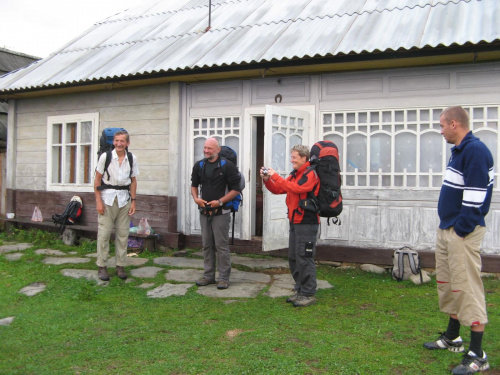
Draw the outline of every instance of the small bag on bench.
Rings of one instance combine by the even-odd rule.
[[[419,273],[421,282],[422,284],[423,282],[422,274],[420,266],[420,258],[418,252],[405,247],[395,251],[393,257],[393,269],[392,274],[393,278],[399,282],[403,280],[408,280],[411,274],[418,275]]]

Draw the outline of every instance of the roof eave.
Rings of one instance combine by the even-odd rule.
[[[316,74],[339,71],[378,69],[461,63],[475,63],[500,60],[500,40],[493,43],[488,43],[460,46],[441,46],[421,49],[390,51],[373,51],[354,54],[319,57],[321,56],[251,63],[166,71],[68,83],[46,87],[36,87],[0,92],[0,99],[6,100],[16,98],[54,95],[71,92],[79,92],[158,84],[176,81],[189,83],[194,82],[236,79],[252,79],[273,76],[304,74],[312,73]]]

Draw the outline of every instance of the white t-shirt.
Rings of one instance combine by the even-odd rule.
[[[135,177],[139,174],[137,159],[133,153],[133,166],[132,175],[130,176],[130,164],[128,160],[128,156],[126,153],[121,165],[119,165],[118,156],[115,149],[113,150],[110,165],[108,166],[109,178],[108,177],[108,173],[104,173],[104,170],[106,158],[106,153],[103,153],[100,157],[97,166],[97,171],[103,175],[103,182],[109,185],[118,186],[126,186],[131,184],[131,177]],[[116,197],[120,208],[126,205],[129,199],[130,195],[128,190],[105,189],[101,191],[101,196],[104,203],[109,206],[112,206]]]

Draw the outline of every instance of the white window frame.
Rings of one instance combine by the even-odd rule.
[[[87,113],[83,114],[76,114],[56,116],[47,116],[47,191],[63,191],[86,192],[93,192],[94,174],[91,172],[95,170],[97,159],[97,154],[99,138],[98,134],[99,126],[99,113]],[[90,168],[91,174],[89,183],[84,183],[79,181],[80,175],[79,171],[77,170],[75,183],[52,183],[53,145],[53,130],[55,124],[61,124],[76,123],[78,128],[82,122],[92,122],[92,129],[90,159],[91,164]],[[80,165],[80,132],[77,130],[77,140],[75,144],[77,151],[77,165]],[[62,141],[61,146],[63,150],[66,144],[65,139],[66,126],[63,126]],[[65,152],[61,152],[61,162],[64,166],[66,162]]]
[[[341,168],[343,176],[342,189],[412,189],[439,190],[442,186],[431,186],[431,180],[437,178],[441,180],[447,165],[452,145],[447,144],[443,138],[442,143],[442,161],[441,172],[432,171],[424,172],[420,171],[420,159],[418,155],[420,148],[420,141],[422,136],[429,133],[440,134],[439,115],[444,107],[418,107],[413,108],[385,108],[342,111],[321,111],[320,116],[320,131],[322,139],[334,136],[342,138],[342,155],[340,155]],[[348,135],[358,134],[366,136],[367,152],[367,165],[370,165],[370,136],[382,133],[391,137],[391,172],[384,172],[380,170],[376,172],[355,170],[351,173],[347,169],[347,141]],[[484,131],[496,134],[497,144],[495,159],[495,191],[500,189],[498,168],[496,163],[500,162],[500,108],[499,104],[486,105],[478,105],[462,106],[470,113],[470,128],[478,137]],[[416,172],[395,172],[395,148],[396,136],[402,132],[416,135]],[[478,111],[488,114],[488,109],[496,109],[496,118],[488,118],[486,114],[483,118],[475,118],[474,111]],[[366,119],[365,114],[378,113],[379,121],[371,123],[370,118]],[[429,111],[430,117],[422,120],[419,114],[423,111]],[[380,182],[384,176],[391,179],[390,185],[384,185]],[[413,176],[416,185],[408,185],[408,176]],[[370,185],[370,178],[378,179],[379,183],[375,185]],[[422,186],[420,182],[421,178],[430,181],[428,185]],[[394,183],[396,177],[403,181],[402,185]],[[416,113],[415,118],[409,119],[409,112]],[[367,181],[365,185],[359,183],[360,177]],[[335,117],[344,119],[343,123],[336,122]],[[371,125],[379,126],[378,130],[369,129]],[[389,114],[389,120],[382,119]],[[400,118],[396,120],[396,112]]]

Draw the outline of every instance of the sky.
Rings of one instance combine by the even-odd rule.
[[[94,24],[122,11],[135,6],[143,0],[87,0],[83,1],[77,0],[0,0],[0,47],[38,57],[44,58],[57,50],[85,31],[91,28]]]

